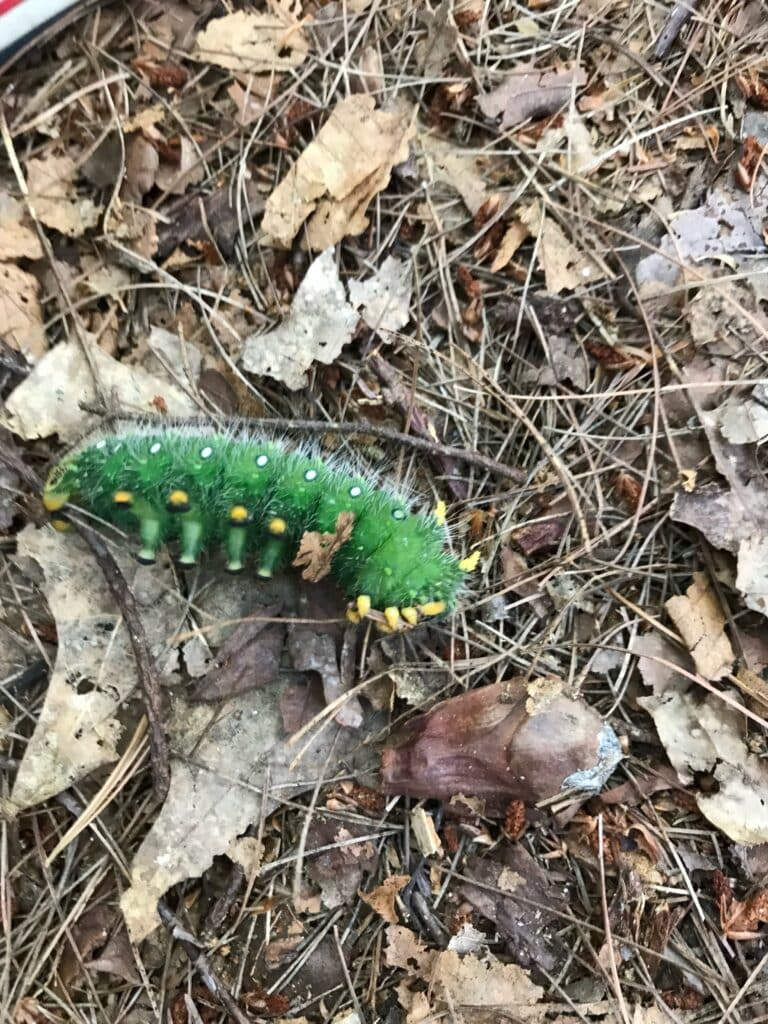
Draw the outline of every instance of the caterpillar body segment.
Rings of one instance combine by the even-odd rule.
[[[220,544],[225,550],[227,571],[238,573],[251,566],[265,578],[293,561],[304,533],[335,534],[340,513],[353,513],[351,536],[335,552],[331,566],[332,575],[351,600],[347,615],[355,622],[370,616],[385,633],[410,628],[421,620],[454,610],[466,576],[476,565],[476,554],[459,561],[446,548],[445,506],[441,501],[431,514],[412,514],[402,496],[374,485],[366,476],[329,464],[313,454],[258,437],[192,427],[139,427],[89,440],[68,454],[53,470],[42,494],[45,506],[59,523],[66,504],[80,505],[97,516],[139,536],[138,560],[150,564],[163,543],[177,543],[182,567],[192,568],[203,550]]]

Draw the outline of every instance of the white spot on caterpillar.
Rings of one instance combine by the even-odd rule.
[[[156,442],[151,445],[149,450],[150,454],[156,454],[161,451],[162,446],[160,442]]]
[[[392,510],[392,517],[396,520],[400,521],[406,519],[406,512],[402,509],[396,508]]]
[[[350,497],[354,498],[359,497],[362,493],[362,488],[356,485],[350,488],[348,493]]]
[[[318,473],[315,469],[308,469],[303,476],[306,481],[314,481],[317,477]]]
[[[203,459],[208,459],[213,453],[213,447],[207,446],[200,450],[200,457]]]
[[[106,439],[102,439],[97,442],[95,447],[98,449],[104,449],[107,445]]]
[[[264,454],[260,454],[255,460],[256,464],[259,468],[263,468],[268,464],[269,460],[268,456]]]

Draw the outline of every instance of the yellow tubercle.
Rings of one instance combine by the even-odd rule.
[[[442,499],[437,502],[432,514],[437,523],[441,526],[445,525],[447,513],[446,503]]]
[[[399,608],[392,606],[385,608],[383,613],[387,624],[393,631],[397,630],[401,623]]]
[[[118,490],[113,495],[113,503],[118,506],[127,507],[133,505],[134,497],[131,491],[125,490]]]
[[[243,505],[235,505],[230,508],[229,514],[230,522],[237,525],[243,524],[247,522],[249,518],[249,513],[247,508]]]
[[[62,518],[51,518],[51,524],[56,531],[61,532],[68,532],[71,528],[71,524],[66,520]]]
[[[348,608],[346,612],[346,617],[348,621],[354,624],[360,624],[361,619],[358,613],[352,608]]]
[[[367,616],[371,609],[371,598],[367,595],[359,595],[356,600],[356,605],[357,611],[361,619]]]
[[[432,617],[442,614],[446,608],[446,604],[442,601],[432,601],[419,606],[418,610],[426,617]]]
[[[461,571],[468,573],[473,571],[476,569],[480,559],[480,550],[476,550],[458,562],[458,566]]]
[[[268,531],[272,534],[278,536],[283,535],[287,529],[287,524],[285,520],[279,517],[275,517],[268,523]]]
[[[68,495],[55,492],[45,492],[42,498],[43,504],[46,510],[50,512],[54,512],[59,510],[67,503]]]
[[[419,617],[417,609],[411,606],[400,609],[400,614],[405,622],[412,626],[418,625]]]
[[[170,494],[168,498],[168,506],[171,510],[178,511],[184,511],[188,510],[190,500],[189,495],[186,491],[179,489],[175,489]]]

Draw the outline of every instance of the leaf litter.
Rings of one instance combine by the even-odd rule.
[[[144,749],[126,769],[141,710],[138,700],[116,710],[118,761],[89,771],[42,808],[30,807],[2,832],[10,944],[1,1000],[20,1021],[57,1017],[65,997],[78,1013],[151,1020],[162,1002],[175,1021],[210,1019],[226,989],[237,1013],[350,1024],[373,1015],[484,1021],[509,1012],[529,1019],[644,1024],[729,1015],[739,1024],[760,1011],[759,946],[766,926],[760,869],[765,655],[760,653],[766,598],[764,493],[765,183],[759,13],[702,6],[692,19],[654,8],[544,4],[511,13],[498,5],[271,4],[257,10],[171,3],[158,10],[82,12],[87,62],[66,28],[11,74],[0,171],[0,259],[9,270],[0,374],[5,419],[27,443],[3,447],[8,507],[4,553],[37,508],[27,477],[95,422],[94,402],[161,416],[208,410],[213,378],[232,414],[315,420],[328,455],[352,445],[421,493],[458,499],[449,512],[456,550],[481,549],[482,576],[454,617],[405,637],[360,636],[337,621],[344,602],[315,582],[305,596],[219,579],[215,563],[182,580],[164,562],[149,573],[176,609],[155,647],[167,652],[166,723],[174,757],[173,799],[156,815]],[[39,678],[57,629],[40,595],[52,588],[28,557],[7,564],[0,591],[4,769],[22,779],[46,714]],[[555,716],[559,698],[592,737],[609,722],[623,750],[610,802],[594,795],[611,762],[575,758],[591,791],[562,789],[570,724],[558,724],[530,754],[530,766],[556,762],[533,805],[499,782],[492,818],[475,793],[506,760],[502,726]],[[142,943],[140,984],[124,945],[112,952],[94,908],[118,906],[113,866],[134,876],[125,903],[137,935],[156,927],[155,896],[173,878],[165,903],[188,931],[212,939],[193,969],[180,966],[168,935]],[[423,781],[416,807],[381,792],[376,752],[407,732],[414,710],[438,728],[424,748],[411,726],[409,782]],[[514,490],[474,464],[384,441],[379,426],[495,459],[521,473]],[[291,319],[308,268],[333,245],[327,305],[344,316]],[[49,928],[53,891],[75,961],[87,949],[86,971],[54,985],[55,952],[30,955]],[[520,672],[531,704],[484,705],[451,721],[444,708]],[[115,610],[83,559],[84,592],[57,599],[57,620],[87,602]],[[133,660],[95,645],[95,656],[121,683],[132,677]],[[262,337],[275,374],[241,359],[245,343]],[[481,737],[462,763],[450,743],[457,722]],[[398,929],[403,958],[380,956],[382,920]],[[144,599],[147,576],[124,559],[126,576]],[[364,718],[361,730],[338,726],[345,711]],[[323,332],[334,355],[325,361],[312,344]],[[649,618],[680,638],[642,633]],[[337,424],[366,430],[352,441],[334,433]],[[118,126],[134,159],[123,168]],[[49,741],[72,719],[50,720]],[[371,909],[354,891],[381,895]],[[269,337],[281,320],[296,330]]]

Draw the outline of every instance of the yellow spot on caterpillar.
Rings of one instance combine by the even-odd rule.
[[[178,489],[172,491],[168,498],[168,506],[170,510],[180,512],[189,510],[189,494],[183,490]]]
[[[445,525],[447,512],[447,508],[445,503],[442,499],[437,502],[432,514],[437,523],[441,526]]]
[[[356,600],[356,605],[357,611],[361,619],[367,616],[371,609],[371,598],[367,595],[359,595]]]
[[[458,566],[461,571],[468,573],[474,571],[477,567],[480,557],[480,552],[479,549],[459,561]]]
[[[400,626],[400,617],[399,608],[391,606],[384,609],[384,615],[387,625],[394,631]]]
[[[67,495],[59,494],[52,492],[44,493],[42,500],[45,509],[50,512],[54,512],[60,510],[67,502]]]
[[[118,506],[123,507],[130,507],[133,503],[134,498],[132,492],[125,490],[117,490],[113,496],[113,503]]]
[[[268,530],[271,534],[279,536],[285,533],[287,529],[287,524],[285,520],[279,517],[275,517],[268,523]]]
[[[385,623],[381,622],[376,622],[376,629],[379,633],[388,635],[397,632]]]
[[[55,517],[51,519],[51,524],[56,531],[61,532],[68,532],[71,528],[71,524],[63,518]]]
[[[361,619],[358,613],[352,608],[348,608],[346,612],[346,617],[349,622],[356,624],[360,623]]]
[[[230,522],[235,525],[245,525],[249,518],[249,513],[247,508],[242,505],[233,505],[229,513]]]
[[[430,617],[442,614],[446,608],[445,602],[441,601],[433,601],[419,606],[418,610],[425,616]]]
[[[405,622],[412,626],[417,625],[419,620],[418,612],[415,607],[406,607],[401,609],[400,608],[400,613]]]

